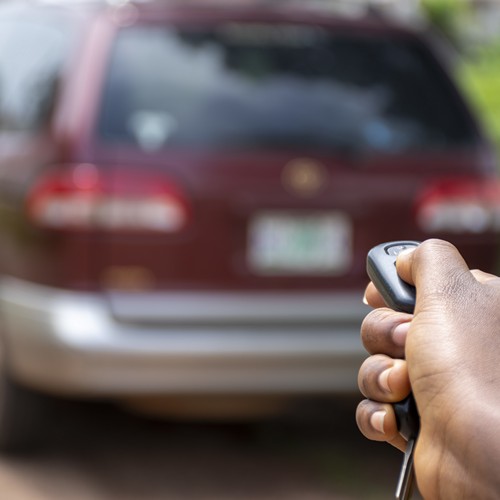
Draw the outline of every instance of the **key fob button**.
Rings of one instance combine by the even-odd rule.
[[[409,248],[412,248],[418,246],[416,245],[405,245],[395,244],[397,245],[392,245],[385,248],[385,251],[388,255],[396,257],[403,251]]]

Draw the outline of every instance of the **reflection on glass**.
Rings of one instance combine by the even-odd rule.
[[[115,143],[134,143],[147,150],[155,150],[163,147],[272,148],[302,148],[373,151],[387,153],[397,153],[414,149],[432,149],[470,143],[474,135],[444,76],[424,46],[409,37],[376,33],[364,34],[334,32],[316,27],[287,25],[281,27],[249,24],[229,24],[210,29],[198,27],[170,28],[154,26],[137,26],[123,29],[114,49],[99,128],[101,139]]]

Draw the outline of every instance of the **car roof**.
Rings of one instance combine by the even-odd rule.
[[[26,0],[25,5],[29,8],[42,8],[46,6],[59,7],[64,10],[84,12],[98,12],[119,9],[134,9],[139,20],[156,20],[160,21],[175,18],[199,19],[221,21],[234,19],[252,21],[316,23],[331,25],[366,29],[408,31],[415,32],[414,27],[409,27],[407,23],[395,22],[393,18],[388,18],[375,9],[360,10],[359,5],[355,8],[346,8],[349,3],[331,1],[265,0]],[[19,0],[3,3],[20,4]]]
[[[365,24],[373,26],[386,26],[390,23],[383,17],[370,10],[363,12],[353,10],[352,12],[333,9],[334,1],[328,6],[324,2],[316,3],[312,0],[299,2],[290,0],[286,1],[254,0],[149,0],[131,2],[146,18],[148,13],[161,16],[162,12],[169,15],[175,12],[191,13],[193,15],[203,14],[209,17],[265,17],[270,20],[277,20],[281,19],[301,21],[327,21],[345,24]]]

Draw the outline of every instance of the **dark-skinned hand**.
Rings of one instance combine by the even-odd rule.
[[[480,271],[470,271],[457,249],[449,243],[438,240],[428,240],[415,249],[402,253],[397,260],[397,272],[403,280],[417,287],[417,296],[414,316],[389,310],[371,282],[366,289],[365,301],[375,309],[366,316],[361,328],[362,341],[370,356],[361,367],[359,373],[359,387],[366,399],[358,406],[356,417],[360,430],[369,439],[388,442],[404,451],[406,443],[398,433],[391,403],[402,400],[413,390],[421,421],[421,428],[415,452],[415,470],[419,490],[425,499],[500,499],[500,278]]]

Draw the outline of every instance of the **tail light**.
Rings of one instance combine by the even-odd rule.
[[[100,172],[94,164],[80,164],[62,169],[41,179],[30,192],[27,201],[27,208],[30,218],[39,225],[55,229],[93,229],[160,232],[169,233],[178,231],[185,227],[188,221],[188,205],[185,197],[178,187],[161,176],[147,175],[141,172],[126,172],[112,173]]]
[[[459,233],[469,233],[500,232],[500,181],[496,179],[481,180],[473,179],[449,179],[438,182],[425,190],[416,202],[416,220],[423,231],[430,233],[442,232]]]

